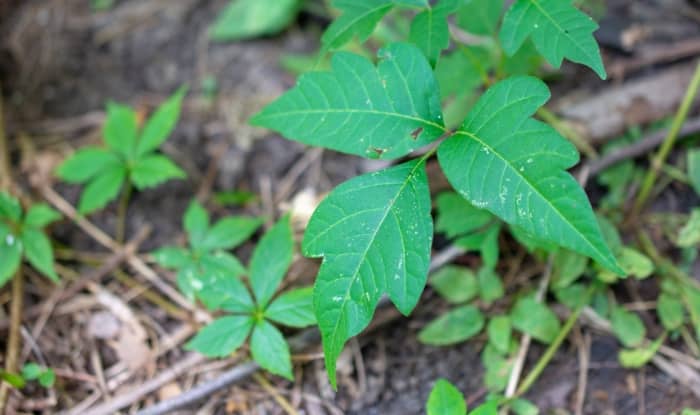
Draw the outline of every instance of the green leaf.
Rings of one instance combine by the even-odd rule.
[[[453,265],[449,265],[442,268],[433,275],[430,280],[430,285],[444,298],[449,302],[454,304],[467,302],[473,298],[478,294],[479,286],[476,278],[473,272],[467,268]]]
[[[54,269],[54,258],[51,243],[44,233],[36,229],[30,228],[25,228],[21,236],[22,243],[24,247],[24,255],[32,266],[49,278],[54,281],[58,281],[59,278]]]
[[[428,7],[414,18],[411,24],[409,38],[411,42],[418,46],[428,59],[431,65],[434,67],[442,51],[449,46],[449,37],[448,16],[456,11],[460,0],[441,0],[433,7]]]
[[[29,209],[24,220],[24,224],[29,227],[42,228],[60,219],[61,218],[61,214],[44,203],[34,205]]]
[[[412,45],[396,43],[388,45],[379,52],[380,60],[376,68],[369,60],[358,55],[343,52],[335,54],[332,61],[332,72],[311,72],[300,77],[297,86],[266,107],[250,121],[255,125],[270,128],[293,140],[342,152],[370,158],[395,159],[437,139],[444,133],[440,103],[439,89],[431,68],[419,49]]]
[[[507,54],[512,55],[517,51],[527,38],[531,37],[537,49],[553,67],[559,68],[564,58],[587,66],[594,70],[602,79],[606,79],[606,75],[598,45],[592,33],[598,29],[598,25],[586,14],[578,10],[571,4],[571,0],[516,0],[506,13],[500,32],[500,41]]]
[[[557,317],[546,305],[541,303],[530,297],[526,297],[519,300],[518,301],[511,312],[511,320],[513,327],[529,335],[533,338],[544,343],[551,343],[557,335],[560,329],[560,323]]]
[[[472,251],[476,250],[480,252],[483,262],[483,267],[492,269],[497,265],[499,254],[499,245],[498,238],[500,233],[501,225],[498,221],[494,220],[486,228],[478,232],[457,238],[454,242],[455,246],[463,248],[468,251]]]
[[[14,275],[17,271],[21,262],[22,250],[22,243],[10,230],[6,225],[0,222],[0,288],[6,284]]]
[[[516,415],[537,415],[540,413],[538,408],[534,404],[527,400],[521,398],[513,401],[509,406]]]
[[[225,357],[231,354],[241,346],[247,337],[253,327],[253,319],[249,316],[227,316],[215,320],[211,323],[200,330],[195,337],[186,344],[185,348],[188,350],[195,350],[208,357]]]
[[[394,0],[335,0],[332,5],[343,12],[326,30],[321,39],[323,45],[322,50],[325,51],[336,49],[342,46],[356,36],[360,42],[363,42],[371,35],[379,21],[390,11],[394,4]]]
[[[623,247],[617,250],[618,263],[625,272],[626,275],[632,275],[639,279],[643,279],[648,277],[653,273],[655,268],[653,262],[647,257],[635,249],[628,247]]]
[[[477,274],[477,278],[479,283],[479,295],[484,302],[490,303],[504,296],[504,288],[500,277],[491,267],[482,267]]]
[[[69,183],[83,183],[88,181],[96,176],[105,169],[121,164],[119,156],[114,152],[107,149],[97,148],[91,148],[87,147],[79,150],[61,164],[56,171],[57,176],[62,180]]]
[[[136,146],[136,156],[139,158],[157,149],[167,138],[172,133],[180,115],[182,100],[188,89],[182,86],[170,97],[162,104],[158,108],[150,117],[143,128],[140,137]]]
[[[137,159],[132,168],[130,177],[137,189],[142,190],[150,187],[154,187],[170,179],[182,179],[186,177],[186,173],[164,155],[154,154]]]
[[[89,183],[85,188],[81,196],[78,209],[81,214],[87,214],[105,207],[108,203],[116,198],[127,176],[126,169],[121,165],[114,165],[102,171],[94,178]]]
[[[0,370],[0,381],[4,381],[11,385],[11,386],[15,388],[20,389],[24,387],[26,383],[22,376],[2,370]]]
[[[40,385],[44,387],[45,388],[50,388],[54,385],[56,377],[55,373],[52,369],[48,368],[42,372],[39,376],[38,380]]]
[[[456,21],[458,26],[468,32],[476,35],[491,36],[495,34],[504,6],[503,0],[472,0],[463,2],[458,11]]]
[[[274,300],[267,308],[264,313],[265,317],[273,321],[288,326],[301,328],[316,324],[316,318],[313,312],[313,287],[304,287],[306,288],[295,289],[284,293]]]
[[[664,327],[668,330],[676,330],[684,323],[684,310],[682,302],[667,293],[663,293],[658,297],[657,308],[657,313]]]
[[[0,218],[5,218],[15,223],[19,223],[21,219],[22,213],[22,209],[19,200],[15,198],[9,194],[5,192],[0,192]]]
[[[496,400],[492,400],[481,405],[468,414],[471,415],[497,415],[498,408]]]
[[[566,287],[554,290],[555,295],[558,301],[570,309],[574,310],[580,307],[587,305],[586,301],[589,299],[586,294],[587,288],[581,283],[575,283]]]
[[[641,320],[635,313],[628,311],[621,307],[615,307],[611,313],[611,322],[613,331],[620,341],[625,347],[635,347],[640,345],[644,340],[646,332],[643,322]]]
[[[152,254],[155,261],[162,267],[172,269],[179,269],[191,263],[192,259],[190,252],[183,248],[170,246],[166,246],[157,250]]]
[[[687,160],[688,170],[688,174],[690,182],[698,195],[700,195],[700,149],[694,149],[688,151]]]
[[[466,415],[467,411],[467,405],[462,393],[448,381],[440,378],[435,384],[429,396],[427,403],[427,415]]]
[[[288,214],[267,232],[258,243],[253,253],[250,263],[250,283],[259,307],[265,308],[278,288],[292,261],[294,240],[289,216]]]
[[[493,316],[489,322],[487,328],[487,332],[490,344],[500,352],[504,354],[508,353],[510,347],[512,330],[511,327],[511,322],[509,316]]]
[[[36,363],[30,362],[25,364],[22,368],[21,373],[23,378],[27,380],[37,380],[44,369]]]
[[[183,217],[183,226],[188,236],[190,244],[194,248],[198,248],[201,246],[209,227],[209,214],[201,204],[194,199],[189,205]]]
[[[115,103],[107,103],[107,119],[103,131],[104,139],[110,149],[115,150],[125,157],[129,159],[133,156],[136,149],[136,142],[138,134],[137,116],[133,109],[127,106]]]
[[[621,350],[618,355],[618,359],[622,367],[627,368],[640,368],[650,361],[655,355],[665,339],[665,336],[662,336],[649,345],[631,350]]]
[[[300,8],[301,0],[237,0],[231,2],[217,18],[209,32],[211,39],[218,41],[225,41],[254,38],[259,36],[277,34],[286,28],[295,18]]]
[[[552,269],[552,288],[556,290],[570,286],[574,282],[585,272],[588,262],[588,258],[569,250],[564,249],[559,251],[555,254]]]
[[[322,335],[327,368],[331,382],[335,386],[335,363],[347,339],[361,332],[369,323],[380,297],[386,293],[401,312],[406,315],[414,308],[424,288],[429,267],[433,230],[432,226],[430,194],[423,161],[412,161],[377,172],[356,177],[340,185],[319,205],[308,224],[303,243],[304,256],[324,258],[314,288],[314,308]]]
[[[700,209],[697,208],[692,210],[690,218],[680,231],[677,241],[677,246],[684,248],[689,248],[700,244]]]
[[[235,277],[238,277],[246,274],[246,269],[235,256],[223,251],[216,251],[216,252],[204,254],[200,257],[200,265],[204,272],[208,274],[217,274]]]
[[[565,171],[579,161],[576,148],[549,126],[530,117],[550,96],[547,86],[540,80],[530,77],[513,77],[496,84],[485,93],[472,110],[459,131],[440,145],[438,152],[439,162],[452,186],[476,207],[487,209],[507,222],[521,227],[524,231],[591,257],[613,271],[622,273],[604,240],[587,197],[573,177]]]
[[[233,313],[251,314],[255,312],[255,305],[251,296],[248,290],[245,286],[237,277],[230,275],[223,275],[212,280],[198,292],[198,297],[207,308],[211,310],[221,309]]]
[[[437,232],[444,233],[447,237],[451,239],[457,236],[476,231],[488,225],[494,218],[490,212],[475,207],[461,196],[453,192],[445,192],[438,195],[436,199],[437,212],[438,212],[435,228]]]
[[[458,343],[467,340],[480,332],[484,326],[484,317],[479,309],[471,305],[466,305],[454,309],[448,312],[434,320],[421,330],[418,336],[419,340],[425,344],[443,346]]]
[[[505,357],[499,352],[491,344],[487,344],[482,354],[481,358],[486,370],[484,381],[486,387],[491,391],[502,391],[506,388],[512,368],[513,364],[512,360]]]
[[[214,224],[207,232],[202,245],[202,249],[232,249],[238,246],[242,243],[250,238],[260,226],[262,222],[259,218],[243,217],[230,217],[221,220]]]
[[[263,368],[270,372],[281,376],[291,381],[295,380],[292,371],[291,358],[289,348],[281,332],[267,321],[263,320],[256,324],[251,337],[250,346],[253,359]]]

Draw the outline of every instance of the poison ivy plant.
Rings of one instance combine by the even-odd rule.
[[[128,194],[132,185],[141,190],[156,186],[168,180],[185,177],[185,173],[168,158],[157,151],[173,130],[179,117],[182,99],[186,91],[184,87],[176,92],[155,111],[142,127],[138,125],[138,116],[132,108],[120,104],[112,103],[107,104],[107,117],[103,130],[103,137],[106,147],[88,147],[79,150],[60,165],[57,171],[58,177],[69,183],[86,184],[78,205],[79,213],[87,214],[102,208],[116,197],[126,184],[124,191]]]
[[[227,217],[210,226],[210,215],[200,203],[192,201],[186,211],[183,218],[183,226],[187,235],[189,246],[185,248],[170,246],[164,247],[154,252],[152,257],[163,267],[177,270],[177,281],[179,289],[189,298],[193,299],[204,290],[216,290],[217,280],[223,275],[236,278],[245,274],[246,270],[236,257],[226,251],[235,248],[250,238],[262,223],[261,219],[248,217]]]
[[[232,0],[228,6],[223,10],[211,27],[209,34],[212,39],[218,41],[226,41],[253,38],[258,36],[275,34],[285,29],[295,18],[301,7],[302,0]]]
[[[30,207],[25,213],[17,199],[5,192],[0,192],[0,287],[6,284],[18,270],[23,258],[27,261],[39,272],[54,281],[58,281],[59,278],[54,269],[54,257],[51,243],[42,229],[61,218],[61,215],[46,204],[36,204]]]
[[[257,244],[249,265],[248,278],[252,296],[246,286],[234,273],[223,273],[200,294],[202,301],[213,309],[220,309],[229,313],[204,327],[185,347],[191,350],[196,350],[209,357],[223,357],[235,352],[250,336],[250,348],[252,357],[260,366],[274,374],[293,380],[292,367],[289,348],[282,334],[273,323],[294,327],[306,327],[316,322],[312,307],[312,294],[311,287],[290,290],[274,297],[291,262],[293,253],[293,240],[290,218],[286,216],[270,229]]]

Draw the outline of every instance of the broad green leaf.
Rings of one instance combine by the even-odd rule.
[[[50,388],[54,385],[56,377],[55,373],[52,369],[48,368],[47,368],[40,374],[38,378],[39,384],[45,388]]]
[[[458,11],[456,21],[458,26],[468,32],[476,35],[491,36],[495,34],[504,6],[503,0],[472,0],[463,2]]]
[[[96,176],[104,170],[114,165],[118,165],[121,163],[118,155],[114,152],[107,149],[87,147],[79,150],[63,162],[56,171],[57,176],[62,180],[69,183],[83,183],[88,181]]]
[[[448,16],[456,11],[460,0],[441,0],[433,7],[428,7],[414,18],[411,24],[409,37],[411,42],[418,46],[428,59],[431,65],[434,67],[442,51],[449,46],[449,37]]]
[[[141,157],[152,151],[156,150],[167,138],[172,132],[178,120],[180,113],[182,100],[187,90],[185,87],[181,87],[170,97],[162,104],[158,108],[151,116],[146,123],[142,131],[136,147],[136,156]]]
[[[518,301],[511,312],[511,320],[513,327],[529,335],[533,338],[544,343],[550,343],[554,340],[560,329],[560,323],[557,317],[546,305],[541,303],[530,297],[526,297],[519,300]]]
[[[490,401],[485,403],[476,408],[468,414],[470,415],[497,415],[498,408],[497,403],[494,399]]]
[[[463,303],[469,301],[477,295],[479,290],[479,286],[476,278],[473,272],[468,268],[452,265],[448,265],[437,271],[430,279],[430,285],[444,298],[451,303]]]
[[[313,312],[313,287],[307,287],[305,288],[295,289],[284,293],[272,301],[265,311],[264,316],[273,321],[287,326],[300,328],[316,324],[316,318]]]
[[[574,282],[585,272],[588,262],[588,258],[569,250],[564,249],[559,251],[555,254],[552,269],[552,288],[556,290],[570,286]]]
[[[487,332],[490,344],[500,352],[504,354],[508,353],[511,341],[511,331],[512,333],[510,318],[507,316],[493,316],[490,320],[487,326]]]
[[[118,152],[127,158],[133,157],[136,149],[136,142],[138,134],[137,116],[133,109],[127,106],[115,103],[107,103],[107,118],[103,130],[104,139],[109,148]]]
[[[24,224],[29,227],[42,228],[60,219],[61,218],[61,214],[44,203],[34,205],[29,209],[24,219]]]
[[[700,195],[700,149],[694,149],[688,151],[687,160],[688,170],[688,174],[690,182],[698,195]]]
[[[654,272],[654,264],[650,259],[638,251],[628,247],[622,247],[616,251],[620,267],[624,270],[626,275],[631,275],[639,279],[643,279],[648,277]]]
[[[209,228],[209,214],[201,204],[194,199],[189,205],[183,217],[183,226],[188,236],[191,246],[196,249],[200,247],[204,239]]]
[[[500,32],[500,41],[507,54],[512,55],[519,49],[529,36],[538,50],[553,67],[559,68],[564,58],[590,67],[603,79],[607,77],[603,64],[598,45],[592,34],[599,27],[589,16],[578,10],[571,4],[571,0],[516,0],[506,13],[503,22]]]
[[[202,281],[203,276],[200,268],[197,263],[194,262],[187,264],[178,270],[176,277],[176,282],[179,289],[189,300],[194,301],[196,292],[197,293],[204,288],[204,284]]]
[[[289,348],[281,332],[267,321],[263,320],[255,325],[251,338],[250,345],[251,352],[253,359],[263,368],[270,372],[281,376],[291,381],[293,381],[291,358]]]
[[[373,32],[377,24],[391,9],[394,5],[394,0],[335,0],[332,5],[343,12],[326,30],[321,39],[324,51],[336,49],[342,46],[356,36],[360,42],[365,41]]]
[[[689,248],[700,244],[700,209],[697,208],[692,210],[690,218],[680,231],[677,241],[677,246],[685,248]]]
[[[666,293],[662,293],[658,298],[657,307],[657,313],[664,327],[668,330],[676,330],[684,323],[684,309],[681,301]]]
[[[0,218],[5,218],[15,223],[19,223],[21,219],[22,213],[22,209],[19,200],[9,194],[5,192],[0,192]]]
[[[627,368],[640,368],[650,361],[655,355],[665,339],[665,335],[661,337],[650,344],[646,346],[629,350],[621,350],[618,355],[618,359],[622,367]]]
[[[421,330],[418,337],[420,341],[426,344],[443,346],[458,343],[467,340],[480,332],[484,326],[484,317],[479,309],[471,305],[466,305],[454,309],[448,312],[434,320]]]
[[[59,278],[54,269],[54,262],[53,251],[49,240],[44,233],[36,229],[30,228],[25,228],[21,236],[22,244],[24,248],[24,255],[32,266],[49,278],[54,281],[58,281]]]
[[[22,368],[21,373],[23,378],[27,380],[37,380],[44,369],[37,364],[38,363],[30,362],[25,364]]]
[[[301,4],[301,0],[236,0],[231,2],[217,18],[209,32],[210,37],[217,41],[227,41],[252,38],[264,35],[270,35],[279,33],[292,23],[296,16]]]
[[[229,217],[221,220],[214,224],[207,232],[202,244],[203,249],[232,249],[238,246],[245,241],[249,239],[252,235],[258,229],[262,222],[259,218],[243,217]]]
[[[130,177],[136,187],[140,190],[147,188],[156,186],[170,179],[182,179],[186,177],[186,173],[164,155],[154,154],[137,159],[130,172]]]
[[[258,243],[253,253],[250,263],[250,281],[252,289],[259,307],[265,308],[278,288],[292,261],[294,240],[289,215],[284,217],[267,232]]]
[[[15,274],[21,262],[22,250],[22,241],[14,235],[7,226],[0,222],[0,287],[4,286]]]
[[[445,192],[438,195],[436,199],[437,211],[437,217],[435,225],[435,230],[444,234],[451,239],[460,235],[476,231],[486,226],[494,219],[492,214],[485,210],[476,208],[470,203],[457,193],[451,192]]]
[[[343,52],[333,55],[332,72],[311,72],[300,77],[297,86],[266,107],[250,121],[255,125],[270,128],[295,141],[370,158],[395,159],[439,138],[444,132],[440,103],[439,89],[431,68],[426,59],[414,45],[395,43],[387,46],[379,52],[379,62],[376,68],[369,60],[358,55]]]
[[[152,254],[154,259],[160,266],[171,269],[178,269],[192,263],[192,258],[190,252],[184,248],[167,246],[157,250]]]
[[[217,251],[212,253],[202,254],[199,261],[199,264],[205,274],[216,274],[235,277],[239,277],[247,273],[245,268],[236,257],[224,251]]]
[[[225,357],[231,354],[242,345],[253,327],[254,322],[250,316],[226,316],[215,320],[211,323],[200,330],[195,337],[186,344],[185,348],[188,350],[195,350],[204,355],[210,357]]]
[[[585,193],[571,175],[565,171],[579,161],[576,148],[549,126],[529,117],[551,96],[543,81],[530,77],[513,77],[496,84],[486,92],[472,110],[459,131],[440,145],[438,152],[439,162],[452,186],[476,207],[489,210],[507,222],[518,226],[528,233],[589,256],[611,270],[622,273],[605,242]]]
[[[540,413],[538,408],[534,404],[527,400],[521,398],[513,401],[509,406],[516,415],[537,415]]]
[[[440,378],[435,384],[428,398],[426,409],[428,415],[466,415],[467,411],[467,405],[463,394],[454,386],[448,381]]]
[[[505,56],[502,65],[503,73],[508,74],[511,76],[520,75],[532,75],[537,74],[538,70],[544,61],[531,41],[526,41],[518,50],[516,53],[511,56]]]
[[[479,283],[479,296],[485,303],[490,303],[504,296],[504,288],[500,277],[491,267],[482,267],[477,274],[477,278]]]
[[[307,227],[303,243],[304,256],[324,258],[314,288],[314,308],[322,335],[327,368],[331,382],[335,386],[335,363],[347,339],[361,332],[369,323],[380,297],[385,293],[405,316],[414,308],[425,286],[430,259],[433,232],[430,195],[424,163],[420,161],[411,161],[388,169],[354,178],[336,187],[315,211]]]
[[[121,165],[114,165],[102,171],[94,178],[90,181],[83,191],[80,200],[78,209],[81,214],[87,214],[105,207],[108,203],[116,198],[127,176],[125,168]]]
[[[255,312],[255,305],[251,296],[248,290],[245,286],[236,276],[224,274],[212,280],[198,292],[198,297],[207,308],[211,310],[221,309],[233,313],[251,314]]]
[[[644,340],[646,332],[643,322],[641,320],[635,313],[628,311],[621,307],[615,307],[611,313],[611,323],[613,331],[620,341],[625,347],[635,347],[640,345]]]

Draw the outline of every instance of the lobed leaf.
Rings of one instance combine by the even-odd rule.
[[[250,264],[250,281],[252,289],[259,307],[265,308],[278,288],[291,263],[293,254],[293,238],[290,219],[288,214],[269,230],[258,243],[253,253]]]
[[[607,77],[603,64],[598,45],[592,34],[599,27],[590,17],[577,9],[571,4],[571,0],[516,0],[506,13],[500,32],[500,41],[507,54],[512,55],[520,48],[527,38],[531,38],[537,49],[553,67],[559,68],[564,58],[586,65],[592,69],[603,79]]]
[[[333,55],[332,72],[313,72],[301,76],[296,86],[266,107],[250,121],[254,124],[278,131],[286,137],[303,143],[370,158],[392,159],[400,157],[438,138],[445,132],[440,107],[439,89],[431,68],[423,54],[414,45],[395,43],[383,48],[379,53],[380,60],[376,68],[369,60],[358,55],[342,52]]]
[[[433,7],[428,7],[414,18],[411,24],[410,29],[409,38],[411,42],[418,46],[428,59],[431,65],[435,67],[441,52],[449,46],[449,37],[448,16],[456,11],[459,4],[459,0],[441,0]]]
[[[587,197],[573,177],[564,170],[579,162],[576,148],[547,125],[529,117],[550,98],[549,92],[543,81],[530,77],[513,77],[494,85],[480,98],[459,130],[439,147],[438,156],[440,164],[452,186],[476,207],[487,209],[505,221],[518,226],[528,233],[589,256],[613,271],[623,273],[605,242]]]
[[[263,368],[270,372],[281,376],[291,381],[295,380],[292,371],[291,358],[289,348],[281,332],[269,322],[262,320],[255,325],[251,338],[250,345],[251,352],[253,359]]]
[[[435,384],[432,389],[427,402],[427,415],[466,415],[467,411],[467,405],[463,395],[459,390],[448,381],[440,378]]]
[[[138,141],[136,145],[136,157],[139,158],[157,149],[167,138],[172,132],[177,122],[180,115],[182,100],[188,88],[181,87],[170,97],[163,103],[158,108],[148,120],[142,130]]]
[[[430,195],[423,161],[411,161],[388,169],[354,178],[336,187],[315,211],[308,225],[303,242],[304,256],[324,258],[314,288],[314,308],[321,332],[327,368],[331,382],[335,386],[335,364],[345,342],[365,328],[369,323],[380,296],[386,293],[401,312],[406,315],[412,310],[425,286],[429,264],[433,232],[430,214],[431,206]]]

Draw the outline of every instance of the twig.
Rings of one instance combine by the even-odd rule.
[[[2,89],[0,86],[0,190],[7,191],[11,186],[9,147],[8,149],[7,140],[4,123],[4,113],[2,95]]]
[[[22,267],[20,267],[12,280],[12,295],[10,332],[7,341],[5,363],[5,368],[6,372],[13,373],[17,373],[17,359],[20,351],[21,331],[20,333],[23,303],[23,278]],[[0,413],[4,413],[9,393],[9,385],[4,382],[0,384]]]
[[[579,327],[575,332],[579,341],[579,373],[574,415],[582,415],[584,407],[586,393],[588,380],[588,374],[590,358],[591,339],[589,333],[582,334]]]
[[[189,405],[221,389],[246,378],[260,368],[255,362],[247,362],[233,368],[216,378],[198,385],[178,396],[161,402],[138,413],[138,415],[160,415],[169,413],[184,406]],[[293,352],[300,352],[319,342],[320,336],[318,329],[312,328],[303,331],[289,339],[289,345]],[[435,255],[431,261],[430,272],[434,272],[442,266],[450,262],[463,253],[462,249],[451,246]],[[114,400],[120,399],[120,407],[108,407],[115,411],[134,402],[150,392],[150,390],[144,390],[137,396],[132,396],[129,401],[118,398]],[[377,307],[387,307],[390,303],[389,299],[384,296]],[[90,412],[89,415],[101,415],[109,412]],[[391,314],[396,318],[402,314],[398,313]],[[384,322],[388,322],[392,319],[387,318]]]
[[[638,195],[633,208],[631,217],[635,217],[641,210],[645,204],[655,182],[659,171],[667,158],[685,121],[690,110],[700,85],[700,61],[699,59],[696,68],[687,90],[685,96],[673,121],[673,123],[658,153],[654,159],[642,183],[641,189]]]
[[[263,389],[273,397],[273,398],[288,415],[298,415],[298,413],[291,405],[270,383],[264,376],[258,373],[253,373],[253,377]]]
[[[132,185],[130,181],[131,180],[127,180],[119,201],[117,216],[117,220],[115,232],[115,239],[118,244],[123,244],[125,239],[126,230],[127,222],[127,218],[129,202],[131,197],[132,189]]]

